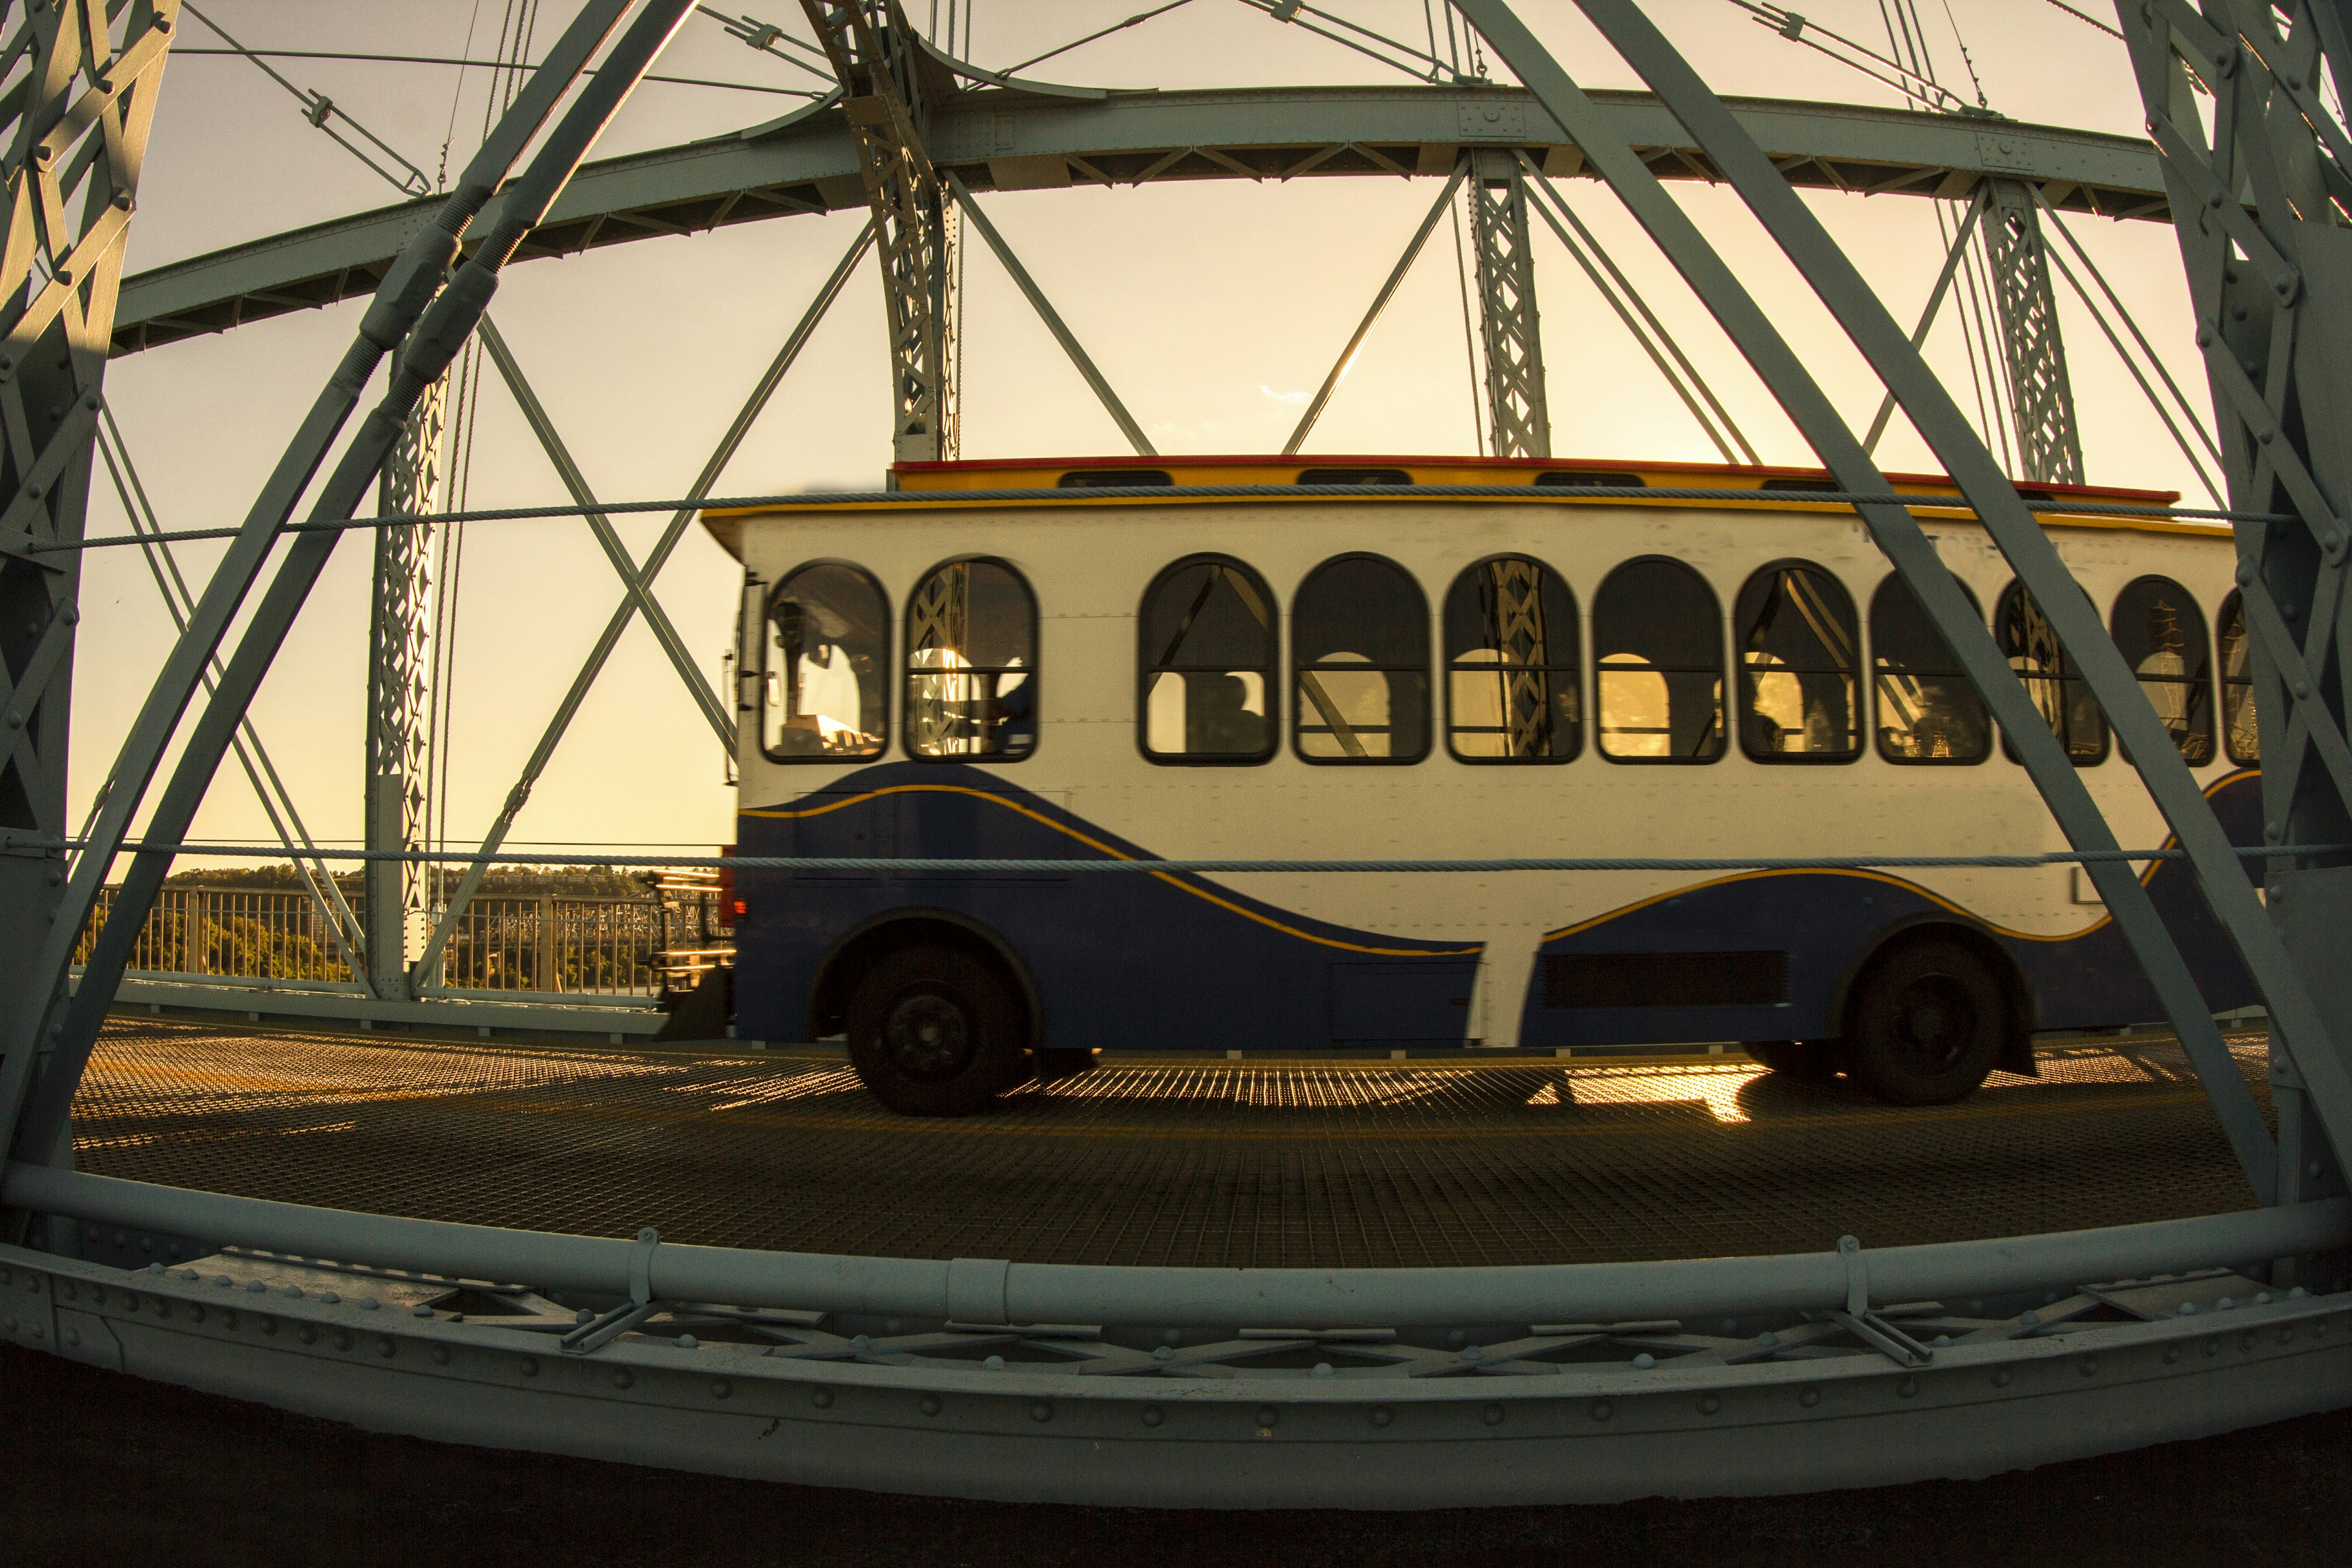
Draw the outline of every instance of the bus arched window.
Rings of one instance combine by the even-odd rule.
[[[1367,555],[1348,555],[1327,562],[1311,572],[1296,595],[1292,615],[1296,747],[1301,758],[1315,763],[1402,763],[1421,761],[1429,748],[1429,629],[1426,599],[1412,576],[1389,561]]]
[[[1035,748],[1037,731],[1036,610],[1034,597],[1023,578],[1001,561],[975,558],[946,563],[924,577],[908,604],[906,640],[906,742],[908,754],[924,760],[1023,759]]]
[[[2187,763],[2201,767],[2215,757],[2210,655],[2201,609],[2184,586],[2161,576],[2146,576],[2130,583],[2116,600],[2111,623],[2115,642]]]
[[[1857,695],[1858,627],[1852,599],[1837,578],[1810,563],[1782,563],[1758,571],[1743,587],[1738,602],[1740,740],[1745,754],[1760,761],[1840,763],[1853,761],[1860,752]]]
[[[1448,679],[1448,747],[1454,756],[1465,762],[1557,763],[1573,759],[1581,748],[1579,625],[1573,598],[1555,573],[1528,557],[1505,556],[1478,563],[1456,576],[1445,601],[1444,636]]]
[[[1202,556],[1177,563],[1160,573],[1145,594],[1139,616],[1140,737],[1144,755],[1157,763],[1234,763],[1264,762],[1274,751],[1276,731],[1271,695],[1276,674],[1274,599],[1261,578],[1250,567],[1224,556]]]
[[[1869,615],[1876,712],[1876,746],[1882,758],[1899,763],[1976,763],[1990,754],[1990,727],[1987,706],[1904,578],[1890,574],[1873,595]],[[1979,610],[1974,595],[1960,584],[1973,613]]]
[[[2230,762],[2243,766],[2259,766],[2261,758],[2251,663],[2251,649],[2241,594],[2233,590],[2224,600],[2220,613],[2218,637],[2221,668],[2223,740]]]
[[[888,611],[885,593],[868,574],[856,566],[830,562],[803,565],[786,575],[768,602],[760,725],[763,753],[777,762],[841,762],[879,756],[886,747]]]
[[[1625,563],[1606,578],[1594,600],[1593,619],[1600,750],[1613,761],[1712,763],[1725,752],[1722,630],[1719,606],[1712,590],[1696,573],[1676,562],[1651,557]]]
[[[1999,600],[1994,620],[1995,640],[2070,758],[2079,767],[2100,763],[2107,754],[2108,730],[2087,682],[2077,673],[2046,617],[2020,583],[2012,581]],[[2020,760],[2011,736],[2003,735],[2003,753],[2013,762]]]

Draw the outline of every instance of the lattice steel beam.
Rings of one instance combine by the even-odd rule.
[[[1551,448],[1523,166],[1509,149],[1474,152],[1468,186],[1476,278],[1481,305],[1481,335],[1491,451],[1498,457],[1549,457]]]
[[[2323,65],[2341,86],[2352,78],[2343,10],[2327,5],[2133,0],[2118,11],[2174,211],[2197,216],[2176,224],[2216,413],[2231,506],[2299,515],[2301,523],[2237,524],[2238,575],[2252,646],[2266,839],[2283,847],[2352,844],[2352,752],[2346,745],[2346,689],[2352,682],[2352,603],[2344,585],[2352,500],[2352,136],[2319,93]],[[2302,853],[2271,865],[2267,912],[2326,1019],[2333,1060],[2313,1062],[2300,1047],[2281,1067],[2282,1202],[2344,1189],[2341,1156],[2352,1150],[2352,1113],[2329,1108],[2331,1084],[2352,1064],[2352,966],[2344,962],[2345,933],[2352,929],[2352,867],[2342,855]],[[2191,79],[2212,92],[2209,136]]]
[[[929,119],[916,35],[894,0],[803,0],[803,7],[842,86],[845,112],[855,142],[859,173],[877,226],[893,375],[893,453],[898,461],[951,459],[959,451],[955,287],[958,217],[923,142]]]
[[[1987,205],[1980,231],[2001,330],[2011,405],[2022,478],[2039,482],[2084,483],[2083,453],[2037,202],[2029,185],[2011,179],[1987,181]]]
[[[425,848],[431,773],[427,753],[431,647],[437,589],[433,574],[434,524],[421,523],[377,531],[373,552],[363,820],[366,848],[372,851],[413,851]],[[409,928],[425,912],[425,868],[415,861],[369,861],[363,874],[368,984],[381,997],[404,994]],[[379,515],[416,516],[434,511],[441,478],[448,379],[445,375],[430,384],[405,422],[379,483]]]
[[[81,559],[73,550],[31,554],[23,546],[76,542],[83,536],[94,442],[127,231],[177,8],[177,0],[134,0],[110,16],[96,4],[0,7],[0,26],[8,33],[0,112],[6,150],[0,162],[9,203],[0,256],[0,828],[44,839],[67,835],[67,738]],[[55,849],[0,850],[0,998],[43,1000],[63,979],[37,980],[31,961],[59,920],[65,855]]]

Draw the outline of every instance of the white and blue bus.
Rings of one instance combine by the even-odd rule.
[[[740,671],[740,856],[1025,859],[1451,859],[1652,856],[1706,859],[2019,855],[2066,847],[1946,645],[1848,507],[1804,499],[1836,487],[1820,470],[1493,459],[1160,458],[900,465],[892,499],[825,498],[705,516],[747,574]],[[760,871],[737,876],[737,1034],[777,1041],[845,1037],[858,1073],[883,1102],[909,1113],[968,1113],[1010,1085],[1080,1069],[1097,1051],[1385,1055],[1738,1042],[1778,1071],[1851,1077],[1888,1101],[1926,1104],[1967,1095],[1994,1069],[2032,1072],[2032,1032],[2149,1022],[2161,1009],[2084,872],[2064,864],[2038,868],[1463,875]],[[2024,486],[2235,839],[2253,843],[2258,811],[2252,692],[2227,530],[2178,521],[2063,514],[2070,500],[2168,504],[2168,493]],[[2165,843],[2162,823],[2041,616],[1980,526],[1958,507],[1920,514],[2127,847]],[[2154,861],[2142,873],[2217,1013],[2250,1003],[2252,985],[2179,861]],[[1525,496],[1297,490],[1334,485],[1524,487]],[[1579,494],[1666,487],[1758,492],[1709,501]],[[1957,496],[1948,479],[1897,476],[1903,494]]]

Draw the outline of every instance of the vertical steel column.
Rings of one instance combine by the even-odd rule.
[[[1519,159],[1509,149],[1472,152],[1469,187],[1492,453],[1500,457],[1550,457],[1551,448],[1524,175]]]
[[[415,851],[425,847],[430,782],[427,740],[432,629],[436,616],[432,523],[387,526],[376,531],[373,550],[364,797],[364,842],[369,851]],[[411,930],[425,916],[425,869],[421,862],[370,860],[363,870],[368,984],[379,998],[405,996]],[[441,478],[448,379],[445,376],[431,384],[404,424],[379,485],[379,515],[413,518],[433,512]]]
[[[2238,579],[2251,639],[2266,839],[2283,849],[2352,843],[2352,755],[2346,743],[2346,694],[2352,677],[2352,603],[2343,590],[2352,490],[2352,138],[2319,93],[2324,65],[2341,89],[2352,77],[2343,10],[2305,0],[2269,4],[2134,0],[2118,7],[2152,137],[2159,151],[2211,390],[2232,509],[2294,515],[2299,521],[2237,522]],[[2343,854],[2289,853],[2269,865],[2267,912],[2325,1015],[2339,1063],[2352,1060],[2352,865]],[[2281,1123],[2281,1201],[2342,1193],[2352,1127],[2321,1124],[2320,1063],[2274,1058]],[[2193,95],[2192,76],[2212,93],[2211,135]]]
[[[15,845],[10,839],[62,840],[71,829],[66,815],[68,711],[83,537],[94,443],[125,240],[178,0],[136,0],[109,15],[96,5],[0,9],[14,52],[0,68],[0,127],[7,134],[0,168],[9,199],[0,249],[0,998],[12,1007],[46,991],[35,960],[59,918],[67,854],[49,845]],[[45,1147],[23,1152],[37,1160],[59,1154]]]
[[[2032,191],[2021,182],[1994,178],[1987,182],[1987,205],[1981,235],[2001,329],[2021,478],[2040,482],[2084,483],[2082,448],[2038,207]]]
[[[952,205],[925,150],[926,103],[917,71],[918,53],[913,32],[894,0],[803,0],[803,7],[842,85],[845,110],[857,146],[860,172],[876,221],[893,374],[893,453],[896,462],[950,459],[959,451],[955,279],[959,229]]]

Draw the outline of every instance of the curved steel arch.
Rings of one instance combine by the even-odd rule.
[[[927,142],[939,166],[982,192],[1210,179],[1449,175],[1464,147],[1527,148],[1552,176],[1589,176],[1580,150],[1524,89],[1440,87],[1291,88],[1101,93],[1004,89],[963,94],[937,110]],[[2170,219],[2158,153],[2142,139],[2009,121],[1792,100],[1730,99],[1736,116],[1794,184],[1862,194],[1963,196],[1987,177],[2035,183],[2053,207],[2118,218]],[[866,207],[851,133],[838,107],[824,107],[737,134],[585,164],[517,260],[783,216]],[[112,344],[118,355],[368,293],[433,208],[432,197],[270,236],[135,275],[123,283]],[[1593,101],[1660,178],[1716,183],[1722,177],[1710,158],[1650,92],[1595,91]]]

